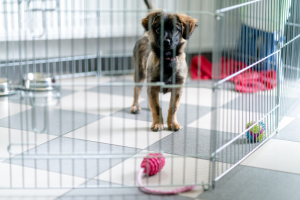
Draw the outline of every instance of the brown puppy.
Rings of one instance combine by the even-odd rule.
[[[197,20],[190,17],[184,14],[169,14],[159,11],[155,11],[150,13],[142,20],[142,24],[146,31],[142,38],[137,42],[134,48],[133,60],[134,66],[134,83],[142,83],[146,78],[148,83],[163,82],[167,85],[174,84],[184,85],[188,72],[186,60],[186,55],[184,51],[187,40],[190,36],[196,26]],[[178,131],[181,127],[177,121],[177,117],[176,116],[180,101],[183,91],[183,87],[172,88],[162,88],[158,86],[148,86],[147,91],[150,109],[152,113],[153,121],[151,128],[151,130],[156,131],[163,129],[163,120],[161,110],[159,103],[159,93],[161,90],[164,94],[171,91],[171,97],[167,121],[168,129]],[[141,86],[136,86],[134,89],[134,101],[130,112],[136,114],[141,111],[140,102]]]

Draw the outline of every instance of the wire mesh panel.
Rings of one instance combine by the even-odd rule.
[[[172,193],[193,189],[195,197],[209,187],[210,155],[210,127],[198,125],[194,122],[212,111],[212,82],[202,83],[190,80],[187,74],[191,57],[208,51],[212,46],[210,33],[201,31],[202,27],[211,32],[213,27],[215,13],[210,1],[152,1],[155,6],[162,9],[161,13],[177,13],[166,16],[173,20],[169,25],[173,27],[170,31],[179,38],[180,43],[168,48],[158,46],[157,61],[171,64],[169,69],[162,67],[157,80],[141,80],[143,75],[139,65],[143,58],[136,42],[145,34],[164,34],[167,28],[164,21],[158,21],[160,30],[152,29],[152,22],[143,27],[141,22],[149,13],[143,1],[131,0],[91,0],[85,1],[73,0],[55,1],[33,0],[21,1],[7,0],[1,2],[1,27],[5,30],[0,33],[2,53],[0,57],[1,79],[9,92],[0,97],[0,104],[5,109],[0,118],[0,133],[4,143],[1,148],[0,181],[0,189],[42,189],[123,188],[133,188],[146,186],[148,190],[176,191]],[[156,161],[163,155],[166,159],[155,168],[163,168],[157,175],[139,179],[142,160],[150,153],[162,153],[155,157]],[[143,47],[152,55],[154,46],[150,43]],[[158,94],[159,102],[150,95],[157,88]],[[134,88],[140,89],[143,85],[142,92],[137,98]],[[159,38],[156,45],[165,42],[164,38]],[[173,76],[165,79],[166,70]],[[148,21],[153,21],[156,16],[149,15]],[[180,77],[181,83],[177,79],[177,74],[184,74]],[[151,108],[154,99],[157,105]],[[147,67],[147,73],[151,75],[151,70]],[[139,110],[131,111],[135,105]],[[168,50],[169,55],[161,57]],[[155,114],[160,121],[154,121]],[[154,129],[159,122],[159,130]],[[173,71],[180,67],[182,71]],[[135,103],[135,98],[141,102]],[[176,63],[183,63],[176,67]],[[177,108],[171,105],[176,103]],[[148,25],[151,29],[147,31]]]
[[[213,135],[212,146],[215,150],[212,155],[213,184],[240,163],[271,137],[278,132],[280,121],[288,110],[299,97],[299,90],[297,90],[297,72],[292,71],[299,68],[298,56],[293,55],[298,52],[299,47],[298,40],[299,34],[296,21],[299,1],[265,1],[219,1],[217,13],[219,14],[218,22],[215,28],[216,36],[216,44],[214,54],[214,95],[216,111],[212,116],[212,128],[218,131]],[[223,100],[234,97],[234,101],[224,104]],[[232,21],[231,26],[226,26],[226,21]],[[228,45],[230,41],[234,41],[233,46]],[[233,89],[239,93],[232,93]]]
[[[3,0],[0,5],[0,64],[0,189],[41,189],[42,195],[51,196],[49,189],[62,189],[61,199],[80,198],[78,189],[108,189],[102,198],[113,197],[115,189],[122,190],[139,188],[149,193],[178,193],[192,189],[195,191],[183,195],[195,198],[234,168],[271,137],[278,132],[281,119],[299,97],[298,82],[299,60],[299,1],[285,0],[257,0],[253,1],[239,0],[167,0],[145,1],[151,6],[149,10],[143,1],[133,0]],[[145,194],[135,191],[132,197],[138,199]],[[151,176],[143,175],[150,172],[157,175]],[[72,189],[67,195],[63,189]],[[155,166],[153,171],[146,166]],[[146,169],[141,171],[141,163]]]
[[[298,14],[299,9],[300,1],[291,1],[290,6],[289,13],[286,13],[287,20],[284,25],[284,29],[283,36],[284,39],[282,43],[281,53],[282,65],[282,75],[285,81],[284,80],[280,86],[281,95],[280,93],[280,120],[285,115],[297,99],[299,92],[297,89],[298,85],[298,81],[299,55],[299,41],[300,41],[299,37],[300,32],[299,31],[299,12]]]

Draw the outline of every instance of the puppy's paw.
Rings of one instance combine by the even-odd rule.
[[[179,131],[181,127],[179,123],[175,122],[171,123],[173,124],[169,123],[171,124],[168,123],[168,129],[174,131]]]
[[[151,130],[155,132],[160,131],[158,130],[163,130],[164,126],[164,124],[155,123],[157,124],[153,123],[151,127]]]
[[[131,108],[131,113],[134,114],[139,114],[141,110],[141,107],[136,105],[133,105]]]

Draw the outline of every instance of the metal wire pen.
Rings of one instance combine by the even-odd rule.
[[[241,163],[268,140],[279,132],[281,120],[299,98],[300,34],[300,1],[294,0],[147,0],[143,1],[131,0],[3,0],[0,4],[0,61],[0,78],[8,82],[0,84],[0,138],[4,138],[5,147],[0,147],[0,171],[6,169],[7,179],[0,180],[0,189],[72,189],[81,187],[88,188],[137,188],[136,176],[143,158],[149,153],[163,153],[166,159],[164,171],[153,177],[144,177],[143,183],[149,187],[164,189],[194,184],[205,190],[214,188],[219,180]],[[140,49],[133,51],[135,43],[146,33],[140,21],[156,8],[166,13],[183,13],[197,19],[198,26],[187,41],[184,53],[189,74],[184,85],[178,84],[174,74],[169,85],[164,81],[165,67],[159,68],[159,80],[147,82],[141,79],[142,71],[133,68],[141,62]],[[155,88],[159,89],[159,121],[165,128],[156,132],[151,131],[152,115],[149,104],[149,94]],[[164,34],[166,30],[164,18],[160,18],[159,63],[163,66],[168,60],[164,58]],[[178,111],[178,120],[182,126],[180,130],[168,130],[167,115]],[[133,97],[140,88],[140,114],[130,114]],[[182,97],[179,109],[168,105],[175,104],[176,91],[182,88]],[[172,26],[183,25],[176,16]],[[196,64],[196,77],[192,76],[194,60]],[[176,49],[172,49],[172,56],[177,62]],[[250,137],[253,130],[259,130],[259,135]],[[188,22],[187,28],[183,31],[190,33],[191,26]],[[147,68],[147,75],[152,74],[151,69]],[[154,49],[150,42],[147,49]],[[131,59],[135,53],[137,59]],[[9,96],[3,92],[9,90]],[[166,90],[170,91],[166,94],[161,94]],[[16,174],[22,177],[16,180]],[[173,67],[172,74],[177,71]]]

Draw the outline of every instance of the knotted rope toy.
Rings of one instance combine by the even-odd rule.
[[[158,153],[151,153],[153,154],[148,154],[143,160],[141,164],[141,168],[138,173],[137,180],[137,182],[143,192],[155,194],[176,194],[184,192],[191,190],[196,187],[195,185],[187,186],[179,188],[177,188],[169,190],[161,190],[151,189],[144,186],[143,186],[142,182],[142,178],[145,174],[147,176],[152,176],[156,174],[161,171],[165,164],[165,158],[162,154]]]
[[[257,142],[261,141],[266,138],[265,128],[265,124],[263,122],[259,122],[259,123],[255,125],[249,130],[248,130],[246,134],[247,138],[249,138],[251,142]],[[256,123],[252,121],[248,123],[246,127],[247,128],[251,127],[251,126]]]

